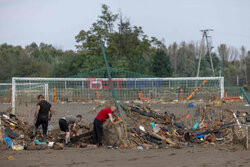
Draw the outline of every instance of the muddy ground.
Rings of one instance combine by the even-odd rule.
[[[141,167],[164,167],[168,166],[189,167],[208,167],[212,166],[229,167],[250,167],[250,151],[243,151],[231,149],[218,149],[211,147],[206,148],[196,147],[191,147],[180,149],[175,149],[171,148],[165,149],[138,150],[134,149],[130,150],[126,149],[121,149],[113,150],[105,148],[90,149],[86,148],[80,149],[67,149],[58,151],[52,150],[28,151],[19,151],[17,152],[5,150],[0,152],[0,167],[45,167],[49,166],[58,167],[80,167],[85,166],[92,167],[103,166],[101,167],[110,166],[118,167],[128,166],[132,167],[136,166]],[[9,155],[14,156],[15,160],[6,160]]]
[[[6,150],[4,147],[0,148],[0,167],[10,167],[14,166],[23,167],[35,167],[58,166],[62,167],[93,166],[131,166],[129,167],[138,166],[148,167],[157,166],[173,166],[188,167],[227,166],[227,167],[234,166],[250,166],[250,150],[247,151],[243,149],[243,146],[239,148],[217,148],[216,145],[198,146],[192,147],[187,147],[185,146],[180,149],[169,148],[144,150],[130,149],[107,149],[106,147],[94,149],[84,148],[79,149],[73,148],[66,148],[63,150],[47,150],[25,151],[16,151]],[[94,103],[76,104],[71,103],[67,104],[52,104],[56,112],[51,121],[51,123],[55,128],[58,127],[58,119],[63,116],[81,114],[83,115],[83,122],[87,124],[92,123],[98,111],[106,106],[95,108],[101,104],[99,103]],[[173,113],[177,115],[187,111],[188,110],[194,113],[197,108],[187,108],[187,104],[179,104],[162,102],[160,103],[150,105],[151,108],[160,112],[166,112]],[[27,121],[31,122],[36,103],[34,106],[20,106],[17,115],[23,116]],[[229,103],[225,106],[231,110],[244,112],[249,111],[249,107],[244,106],[245,102],[241,103]],[[5,111],[11,105],[7,104],[0,104],[0,111]],[[13,156],[16,160],[7,160],[8,156]],[[88,112],[94,108],[97,110]],[[219,106],[216,110],[221,110]],[[144,106],[149,104],[140,104]]]

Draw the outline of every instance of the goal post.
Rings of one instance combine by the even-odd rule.
[[[194,77],[172,78],[114,78],[111,80],[107,78],[37,78],[15,77],[12,80],[12,112],[14,113],[18,104],[35,105],[37,95],[42,94],[44,95],[46,99],[52,103],[68,102],[72,102],[76,103],[91,100],[112,100],[112,95],[111,91],[114,87],[119,100],[134,100],[143,98],[148,99],[162,99],[167,101],[176,100],[180,100],[180,93],[182,89],[184,99],[192,95],[191,99],[211,99],[214,95],[223,98],[224,92],[224,77]]]
[[[37,94],[34,94],[34,89],[36,93],[37,92],[40,92],[38,93],[43,94],[46,100],[48,99],[48,94],[49,96],[48,89],[48,84],[46,83],[33,83],[29,82],[17,83],[15,79],[13,78],[12,77],[11,90],[11,95],[12,99],[11,103],[12,107],[12,113],[15,113],[16,106],[16,102],[18,94],[22,94],[19,96],[22,98],[26,98],[22,96],[24,95],[24,91],[25,92],[29,92],[30,96],[35,97],[37,97]],[[23,91],[23,94],[20,93],[22,93]]]

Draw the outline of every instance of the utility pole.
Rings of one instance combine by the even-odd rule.
[[[206,55],[204,54],[205,46],[204,48],[206,42],[206,52],[209,56],[210,57],[210,61],[212,72],[212,76],[214,76],[214,69],[211,53],[211,51],[213,47],[212,48],[212,43],[211,36],[208,36],[208,33],[211,31],[213,31],[213,29],[203,29],[205,30],[200,30],[202,33],[202,38],[200,48],[199,60],[198,65],[197,73],[197,77],[199,77],[200,67],[201,60],[203,55]]]

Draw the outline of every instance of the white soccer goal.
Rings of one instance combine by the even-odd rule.
[[[14,113],[18,106],[23,104],[28,105],[36,103],[37,99],[35,98],[40,94],[45,95],[46,99],[52,103],[57,103],[74,102],[74,103],[97,99],[106,100],[112,100],[112,95],[111,90],[113,87],[116,91],[117,96],[119,100],[151,99],[161,99],[169,101],[172,100],[184,100],[190,97],[190,99],[202,99],[207,100],[214,96],[218,96],[223,98],[224,84],[224,77],[213,77],[167,78],[113,78],[112,82],[106,78],[30,78],[14,77],[12,80],[12,100],[13,98],[12,107]]]

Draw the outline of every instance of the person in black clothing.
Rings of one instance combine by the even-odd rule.
[[[34,118],[35,124],[35,132],[33,133],[37,134],[37,130],[40,125],[42,125],[43,131],[43,140],[46,141],[47,135],[47,133],[48,123],[51,118],[52,114],[52,108],[50,103],[46,101],[43,95],[39,95],[38,98],[38,102]]]

